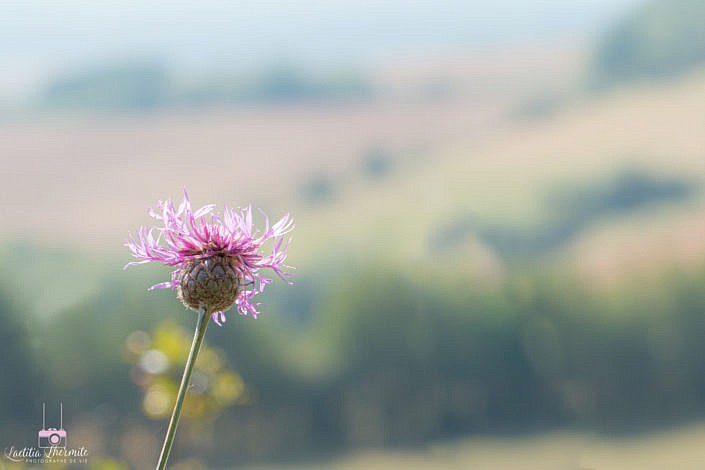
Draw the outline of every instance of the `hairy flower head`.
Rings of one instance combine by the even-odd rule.
[[[266,215],[261,211],[265,225],[263,232],[254,228],[251,207],[236,210],[225,207],[222,214],[214,211],[215,205],[211,203],[193,212],[185,189],[184,198],[177,209],[171,200],[158,202],[158,210],[149,209],[149,215],[160,222],[156,227],[140,227],[136,235],[129,233],[126,245],[138,261],[129,262],[126,266],[157,261],[177,268],[172,272],[170,281],[157,284],[148,289],[170,288],[178,291],[178,295],[187,307],[197,310],[204,302],[211,311],[213,320],[220,325],[225,321],[224,311],[235,304],[240,315],[257,318],[259,303],[252,303],[253,297],[261,293],[272,280],[260,274],[260,270],[268,268],[287,283],[290,274],[283,271],[291,237],[285,241],[285,235],[293,229],[294,223],[288,214],[271,226]],[[263,245],[271,239],[271,251],[265,254]]]

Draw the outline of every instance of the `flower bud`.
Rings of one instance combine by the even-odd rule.
[[[206,258],[187,261],[183,267],[179,281],[178,294],[185,306],[194,310],[198,310],[201,304],[206,304],[210,312],[227,310],[235,303],[239,293],[240,283],[240,276],[236,268],[237,264],[237,259],[231,256],[217,254]]]

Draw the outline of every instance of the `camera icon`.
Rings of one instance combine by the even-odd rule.
[[[45,404],[43,404],[43,416],[42,429],[38,431],[38,444],[39,448],[49,448],[53,447],[66,448],[66,432],[63,428],[63,404],[61,404],[61,420],[60,429],[54,428],[46,428],[45,421]]]
[[[43,429],[38,432],[38,444],[40,448],[46,448],[53,447],[66,448],[66,431],[63,429],[50,428],[48,429]]]

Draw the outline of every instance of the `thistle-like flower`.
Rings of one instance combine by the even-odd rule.
[[[268,268],[287,283],[290,274],[283,271],[288,248],[291,238],[285,241],[285,235],[293,229],[294,223],[288,214],[270,227],[268,217],[261,211],[265,221],[264,231],[254,230],[251,207],[240,209],[225,208],[222,214],[214,211],[215,205],[209,204],[193,212],[185,189],[184,198],[177,209],[171,200],[158,202],[158,211],[149,209],[149,215],[162,224],[154,228],[141,227],[135,236],[130,232],[126,244],[137,261],[130,262],[125,266],[157,261],[176,268],[171,275],[171,281],[156,284],[148,289],[167,288],[177,290],[178,296],[187,307],[197,311],[203,305],[207,305],[214,321],[220,325],[225,321],[224,311],[235,305],[241,315],[257,318],[259,303],[252,303],[253,297],[261,293],[272,280],[259,274],[261,269]],[[262,246],[271,239],[271,253],[265,255]]]

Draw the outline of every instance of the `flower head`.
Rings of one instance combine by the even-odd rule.
[[[215,205],[211,203],[193,212],[185,189],[184,198],[177,209],[171,200],[158,202],[158,211],[149,209],[149,215],[161,223],[156,228],[140,227],[136,236],[129,232],[126,244],[137,261],[130,262],[126,266],[157,261],[177,268],[172,272],[170,281],[157,284],[148,289],[170,288],[178,291],[178,295],[187,307],[198,310],[203,303],[212,313],[212,317],[218,325],[225,321],[224,311],[235,304],[240,315],[257,318],[259,303],[252,303],[253,297],[261,293],[272,280],[259,274],[261,269],[269,268],[286,283],[290,274],[283,271],[291,237],[285,243],[284,236],[293,229],[294,225],[288,214],[270,227],[268,217],[261,210],[265,223],[264,231],[254,229],[251,206],[244,209],[230,209],[226,206],[222,214],[214,211]],[[265,254],[262,247],[268,240],[272,241],[271,252]]]

